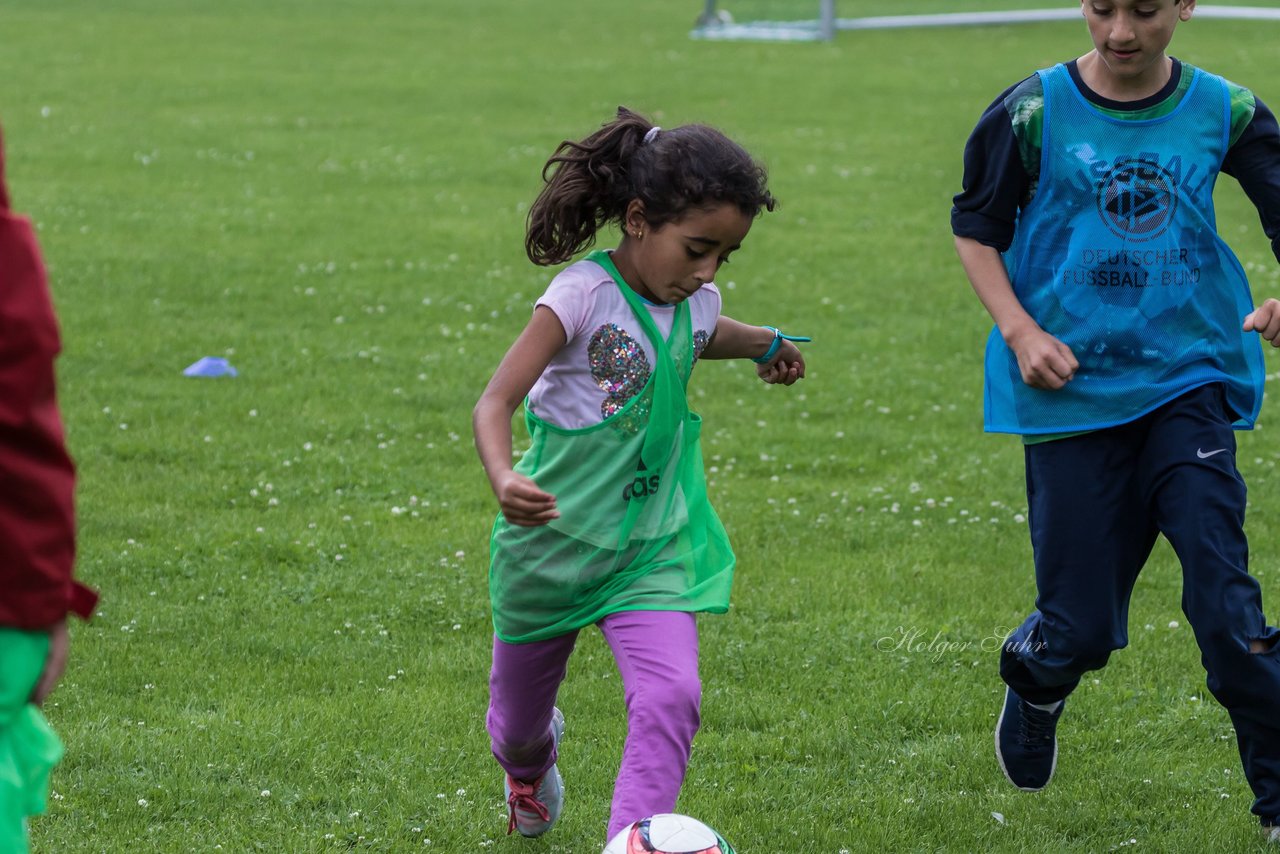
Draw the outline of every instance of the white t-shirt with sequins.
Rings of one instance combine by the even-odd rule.
[[[530,391],[527,399],[535,415],[555,425],[570,430],[596,425],[622,407],[646,385],[656,356],[632,310],[608,272],[593,262],[584,260],[571,265],[557,275],[535,304],[551,308],[563,326],[568,342],[553,358]],[[714,332],[721,308],[721,295],[715,285],[708,283],[688,298],[696,359]],[[646,307],[663,337],[671,332],[675,306],[646,303]]]

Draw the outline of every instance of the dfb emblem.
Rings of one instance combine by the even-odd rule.
[[[1177,206],[1176,178],[1158,164],[1147,160],[1129,159],[1118,162],[1098,184],[1097,197],[1098,212],[1109,230],[1118,236],[1133,241],[1147,241],[1160,236],[1168,229]]]

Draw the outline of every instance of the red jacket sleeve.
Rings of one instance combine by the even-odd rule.
[[[0,146],[0,625],[36,630],[63,620],[70,611],[88,619],[96,603],[97,594],[73,579],[76,538],[74,507],[75,468],[68,454],[55,395],[54,360],[61,347],[44,268],[30,221],[11,212],[3,178],[3,150]]]

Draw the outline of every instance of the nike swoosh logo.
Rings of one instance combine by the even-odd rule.
[[[1197,448],[1197,457],[1201,459],[1206,459],[1215,455],[1226,452],[1229,449],[1223,448],[1207,452],[1207,453]]]

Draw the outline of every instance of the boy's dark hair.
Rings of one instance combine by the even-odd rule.
[[[655,228],[678,219],[690,210],[724,203],[734,204],[749,218],[777,206],[767,187],[767,173],[744,149],[716,129],[696,123],[658,132],[649,142],[643,141],[655,125],[640,115],[620,105],[616,118],[580,142],[563,141],[541,171],[545,185],[529,211],[525,244],[528,257],[539,266],[565,262],[594,242],[597,231],[608,222],[621,223],[632,198],[643,202],[645,220]]]

